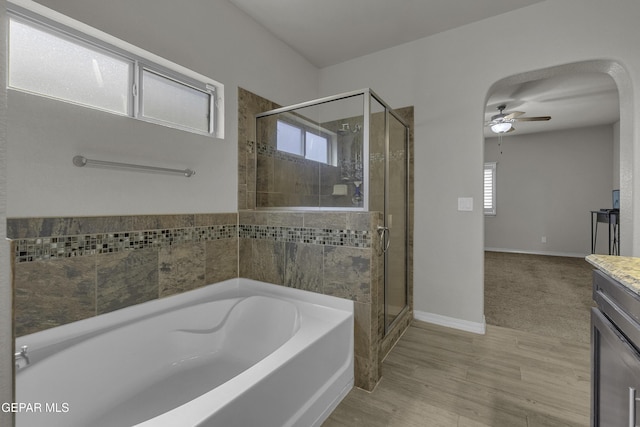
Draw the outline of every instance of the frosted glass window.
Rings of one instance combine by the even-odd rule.
[[[88,45],[20,21],[10,18],[9,61],[9,86],[18,89],[118,113],[128,115],[130,107],[129,96],[130,81],[132,73],[132,62],[100,51]]]
[[[312,160],[323,163],[328,163],[328,142],[327,138],[319,135],[314,134],[310,132],[306,132],[305,141],[305,157],[310,160]]]
[[[304,155],[304,148],[303,133],[301,128],[293,126],[281,121],[277,121],[277,148],[278,150],[302,156]]]
[[[142,77],[142,116],[175,125],[205,132],[209,132],[210,124],[209,118],[211,101],[210,94],[147,70],[143,70]]]
[[[8,84],[9,88],[118,114],[200,134],[222,137],[223,127],[217,125],[223,123],[224,99],[217,94],[223,94],[223,85],[164,60],[159,66],[156,56],[121,41],[113,42],[109,36],[94,29],[88,35],[86,26],[69,19],[62,23],[55,17],[45,16],[9,3],[9,27]]]

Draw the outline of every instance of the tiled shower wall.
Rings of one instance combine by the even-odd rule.
[[[381,337],[382,259],[376,227],[382,219],[378,213],[360,212],[296,212],[241,211],[237,213],[210,214],[48,218],[9,218],[8,227],[14,253],[13,278],[15,301],[15,335],[21,336],[240,276],[353,300],[355,304],[355,351],[356,385],[371,390],[379,378],[379,342]]]
[[[256,142],[256,126],[255,115],[259,113],[278,108],[281,106],[241,88],[238,88],[238,209],[256,209],[256,190],[257,186],[256,175],[256,168],[258,148]]]
[[[369,390],[373,389],[380,376],[379,349],[379,310],[381,302],[382,265],[383,261],[379,238],[375,230],[381,219],[379,213],[361,212],[304,212],[240,211],[239,218],[240,276],[262,281],[353,300],[355,308],[355,376],[356,386]]]
[[[383,223],[382,213],[378,212],[328,211],[256,210],[256,183],[266,178],[255,175],[257,159],[255,115],[280,106],[239,87],[238,141],[239,183],[238,196],[239,218],[240,276],[350,299],[355,303],[355,386],[371,391],[381,376],[382,359],[397,340],[413,317],[412,237],[413,233],[413,200],[410,196],[408,235],[409,243],[407,276],[408,280],[409,310],[400,318],[392,331],[386,336],[384,329],[384,261],[376,228]],[[413,135],[410,130],[409,156],[410,194],[413,194]],[[413,122],[413,107],[408,107],[398,111],[411,126]]]
[[[100,217],[42,218],[9,218],[7,223],[14,253],[13,277],[14,289],[14,326],[17,337],[155,299],[183,292],[238,276],[238,262],[237,213],[217,214],[161,215]]]
[[[256,119],[256,136],[255,140],[256,152],[256,172],[255,176],[256,204],[257,208],[286,207],[343,207],[354,208],[352,198],[355,188],[353,183],[342,179],[342,172],[340,167],[302,158],[277,149],[277,122],[282,118],[279,114]],[[364,119],[360,116],[355,118],[322,123],[318,125],[323,129],[337,133],[343,123],[349,123],[354,129],[356,124],[361,126]],[[342,195],[333,195],[333,189],[335,184],[341,184],[346,186],[348,194]],[[245,94],[241,97],[247,103],[256,98],[254,94]],[[344,137],[338,136],[338,146]],[[264,100],[254,106],[266,104]],[[337,162],[341,161],[339,152]],[[357,138],[363,138],[360,133]]]

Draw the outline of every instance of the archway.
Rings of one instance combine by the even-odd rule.
[[[619,158],[620,193],[624,195],[624,203],[621,199],[621,212],[622,245],[621,254],[628,255],[633,253],[638,241],[634,233],[639,232],[632,227],[634,222],[633,199],[633,154],[633,109],[630,82],[629,76],[621,65],[613,61],[599,60],[564,65],[520,74],[500,80],[493,84],[487,93],[485,104],[489,101],[491,94],[504,88],[529,82],[549,80],[562,76],[584,76],[588,73],[593,74],[601,74],[611,77],[617,88],[620,115],[619,128]],[[485,270],[485,304],[484,308],[488,324],[496,308],[491,299],[491,295],[496,295],[492,282],[487,281],[487,274]],[[588,235],[588,210],[584,211],[585,222],[581,221],[582,210],[579,214],[580,218],[574,218],[573,221],[579,221],[581,229],[584,225],[584,234]],[[578,319],[571,319],[584,324],[588,342],[588,319],[584,320],[581,313]],[[581,260],[586,268],[587,279],[582,278],[578,280],[587,283],[586,288],[590,284],[588,264]],[[586,292],[586,297],[582,298],[589,306],[591,301],[589,289],[585,289],[581,294]],[[520,323],[515,329],[527,330],[527,326]],[[517,318],[519,322],[526,316],[526,312]],[[489,256],[484,259],[491,264],[493,258]],[[491,225],[487,231],[487,225],[483,223],[486,233],[491,231]],[[581,310],[575,311],[588,313],[588,308]],[[487,246],[487,238],[485,233],[485,249]],[[527,308],[527,302],[519,301]],[[607,204],[596,208],[608,207]],[[532,288],[525,286],[527,290]]]
[[[621,233],[620,254],[630,256],[640,252],[640,227],[634,227],[634,220],[638,213],[634,211],[633,198],[634,193],[633,178],[634,163],[633,158],[633,109],[631,81],[627,72],[622,65],[617,62],[609,60],[594,60],[568,64],[527,72],[504,78],[496,82],[488,89],[485,99],[485,106],[491,94],[503,87],[549,78],[561,75],[587,73],[603,73],[609,75],[613,80],[618,88],[620,108],[620,150],[619,154],[620,172],[620,211]]]

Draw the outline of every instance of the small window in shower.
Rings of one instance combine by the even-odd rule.
[[[330,162],[328,158],[329,153],[328,149],[329,149],[328,139],[324,136],[311,133],[307,131],[305,134],[305,158],[326,164]]]
[[[315,130],[313,131],[305,130],[310,127],[300,124],[294,124],[280,120],[277,120],[277,139],[276,144],[277,150],[288,153],[321,163],[330,164],[330,150],[331,146],[329,136],[324,134],[320,131]]]
[[[346,96],[307,105],[285,107],[256,115],[256,171],[255,192],[256,208],[330,209],[365,210],[367,197],[366,190],[369,186],[368,164],[362,160],[370,155],[365,150],[365,119],[364,110],[367,102],[364,93],[356,92]]]
[[[282,121],[277,121],[277,150],[301,156],[304,156],[304,148],[303,133],[301,128],[294,126]]]

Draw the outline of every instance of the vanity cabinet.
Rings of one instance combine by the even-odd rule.
[[[640,426],[640,296],[615,280],[598,270],[593,270],[593,297],[598,307],[592,308],[591,315],[592,337],[591,343],[592,387],[591,427],[635,427]]]

